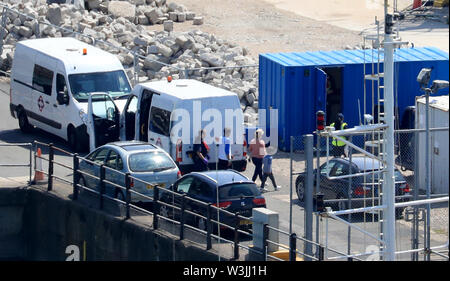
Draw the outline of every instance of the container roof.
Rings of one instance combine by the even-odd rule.
[[[294,53],[269,53],[261,54],[260,56],[265,57],[284,66],[308,66],[331,65],[360,64],[369,62],[378,60],[378,49],[368,49],[366,50],[345,50],[325,51]],[[397,62],[422,61],[449,60],[449,54],[435,47],[422,47],[418,48],[406,48],[396,49],[395,54],[394,61]],[[383,61],[383,50],[380,50],[380,60]]]
[[[449,95],[444,95],[442,96],[430,96],[429,101],[430,107],[440,109],[440,110],[448,112],[449,110]],[[418,98],[417,101],[419,103],[425,104],[426,102],[425,97],[420,97],[422,98]]]

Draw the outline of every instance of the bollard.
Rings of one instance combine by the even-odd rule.
[[[158,219],[160,207],[159,204],[159,190],[158,186],[155,186],[153,196],[153,227],[154,229],[158,229]]]
[[[105,177],[105,171],[104,164],[101,164],[100,167],[100,180],[99,184],[100,194],[100,209],[103,210],[103,195],[105,192],[105,185],[104,181]]]
[[[292,261],[296,261],[296,242],[297,238],[295,233],[292,233],[289,237],[289,260]]]
[[[125,174],[125,178],[126,196],[126,219],[129,219],[130,217],[130,208],[131,194],[130,190],[131,184],[130,174],[129,172]]]
[[[53,187],[53,178],[54,162],[53,164],[54,158],[54,152],[53,143],[50,143],[49,146],[49,154],[48,179],[48,191],[51,191]]]
[[[264,224],[263,227],[263,241],[264,245],[263,250],[263,261],[267,261],[267,255],[268,241],[269,231],[268,224]]]
[[[206,249],[208,250],[212,248],[212,241],[211,237],[212,229],[211,212],[212,214],[211,207],[212,203],[209,203],[207,207],[207,229],[206,242],[207,246]]]
[[[79,191],[78,189],[79,175],[78,171],[79,167],[79,160],[78,155],[76,152],[73,156],[73,200],[78,200]]]

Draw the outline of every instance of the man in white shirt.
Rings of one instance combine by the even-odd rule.
[[[219,150],[218,159],[219,157],[218,168],[220,170],[225,170],[231,168],[232,164],[231,145],[231,139],[229,138],[231,131],[228,127],[224,129],[224,134],[221,139],[221,141],[219,144]]]

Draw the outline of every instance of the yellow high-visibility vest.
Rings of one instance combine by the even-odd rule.
[[[334,146],[344,146],[345,144],[345,143],[333,137],[332,144]],[[344,130],[344,127],[348,125],[348,124],[344,122],[344,123],[341,124],[341,130]],[[333,127],[334,127],[334,123],[333,123],[331,124],[329,125]]]

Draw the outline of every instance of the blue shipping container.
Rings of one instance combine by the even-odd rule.
[[[376,62],[378,58],[377,50],[368,50],[349,50],[296,53],[277,53],[259,54],[259,108],[268,110],[272,108],[278,110],[278,147],[285,151],[289,150],[290,144],[290,136],[299,136],[312,133],[315,129],[315,114],[319,109],[326,112],[327,124],[334,122],[338,113],[342,112],[349,127],[359,125],[364,109],[364,66],[367,74],[377,73],[376,64],[372,65],[372,61]],[[449,80],[449,54],[434,47],[412,48],[396,49],[394,60],[394,97],[399,116],[403,116],[403,112],[407,106],[415,105],[415,96],[423,95],[416,78],[421,69],[425,67],[433,67],[431,81],[436,79]],[[376,82],[366,81],[366,88],[365,113],[372,114],[372,86],[376,90]],[[296,143],[294,149],[302,149],[301,143]],[[380,60],[383,61],[383,52],[379,51]],[[383,64],[380,62],[380,73],[383,73]],[[448,90],[438,94],[446,94]],[[372,67],[376,68],[373,73]]]

